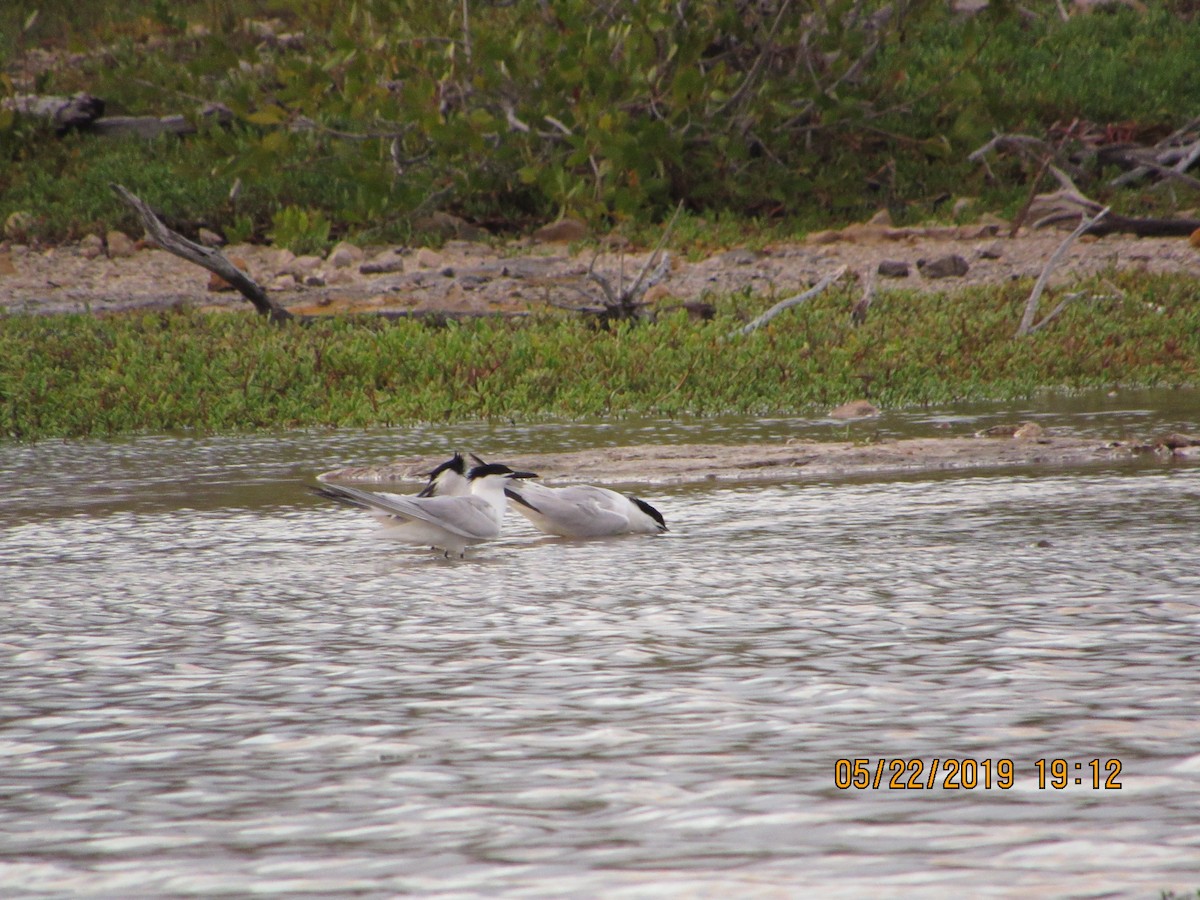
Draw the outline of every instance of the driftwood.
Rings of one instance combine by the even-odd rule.
[[[1091,218],[1083,218],[1078,226],[1060,245],[1051,256],[1040,275],[1027,301],[1024,312],[1015,336],[1020,337],[1042,327],[1064,309],[1070,298],[1064,300],[1044,319],[1035,326],[1034,320],[1039,302],[1051,272],[1065,254],[1071,245],[1093,225],[1099,222],[1107,215],[1109,210],[1106,206]]]
[[[823,291],[830,285],[842,277],[848,270],[848,266],[842,266],[824,277],[814,286],[803,292],[781,301],[743,327],[728,334],[726,339],[741,335],[743,336],[756,330],[787,309],[800,304],[814,297]]]
[[[163,134],[186,135],[194,134],[197,130],[182,114],[162,117],[142,116],[116,116],[99,118],[90,123],[89,132],[101,136],[110,136],[127,135],[150,139]]]
[[[106,103],[101,99],[85,93],[79,93],[71,97],[28,95],[20,95],[0,100],[0,108],[11,110],[23,115],[47,120],[60,132],[88,127],[103,115]]]
[[[137,213],[146,231],[154,242],[162,249],[199,266],[223,278],[252,303],[258,312],[276,322],[286,321],[293,318],[292,313],[275,303],[253,279],[230,262],[220,251],[194,242],[168,228],[147,204],[123,186],[118,184],[109,184],[116,194]]]
[[[1049,170],[1060,184],[1060,189],[1055,192],[1037,195],[1027,209],[1027,215],[1034,219],[1032,227],[1039,228],[1054,224],[1092,218],[1083,234],[1099,236],[1115,233],[1130,233],[1142,237],[1187,237],[1200,227],[1200,218],[1136,218],[1111,213],[1102,218],[1096,214],[1102,209],[1102,205],[1082,194],[1069,175],[1055,166],[1050,166]]]

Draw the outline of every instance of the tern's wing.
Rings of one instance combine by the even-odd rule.
[[[473,539],[492,538],[500,534],[500,523],[491,505],[479,496],[459,496],[454,497],[434,497],[418,501],[408,500],[403,506],[413,507],[410,516],[437,525],[457,534]]]
[[[395,516],[427,522],[464,537],[475,539],[497,536],[499,529],[487,503],[479,497],[452,497],[412,498],[402,495],[377,493],[342,485],[324,484],[315,489],[318,494],[357,506]]]
[[[590,489],[587,485],[556,489],[534,484],[514,484],[509,486],[510,493],[516,493],[533,508],[543,521],[554,527],[555,531],[581,537],[619,534],[628,527],[629,521],[627,516],[602,504],[605,498],[598,493],[604,489]]]

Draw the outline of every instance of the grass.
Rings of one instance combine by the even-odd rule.
[[[745,338],[726,336],[762,305],[740,296],[722,299],[716,319],[699,324],[678,311],[651,323],[598,330],[576,317],[547,315],[527,320],[478,320],[434,328],[415,321],[332,320],[279,327],[249,314],[170,312],[102,318],[86,315],[0,318],[0,435],[19,440],[185,430],[222,432],[289,427],[348,427],[475,419],[652,415],[804,414],[864,396],[887,408],[985,398],[1025,398],[1046,387],[1076,390],[1128,386],[1180,386],[1200,383],[1200,280],[1110,276],[1121,294],[1093,284],[1099,299],[1077,301],[1051,326],[1023,340],[1012,338],[1030,285],[1024,284],[944,295],[889,291],[880,293],[864,326],[853,327],[847,313],[856,296],[830,291]]]

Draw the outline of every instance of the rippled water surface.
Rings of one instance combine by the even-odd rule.
[[[511,513],[505,537],[458,562],[378,540],[370,518],[311,497],[303,488],[318,471],[458,445],[518,463],[521,451],[645,440],[742,440],[786,434],[795,421],[460,429],[0,446],[0,609],[0,893],[78,895],[508,893],[534,897],[590,896],[949,896],[1193,892],[1200,884],[1200,466],[1153,465],[765,486],[639,489],[667,515],[669,535],[580,543],[541,538]],[[1195,415],[1127,410],[1020,411],[1100,434],[1139,424],[1196,430]],[[924,761],[913,789],[869,788],[837,788],[838,759]],[[933,759],[981,760],[976,789],[926,788]],[[872,427],[921,430],[946,422],[979,427],[999,410],[925,414]],[[1037,760],[1067,760],[1067,787],[1039,787]],[[1093,788],[1091,759],[1120,761],[1119,788]],[[996,785],[998,760],[1012,760],[1012,787]],[[993,788],[984,788],[982,760],[991,760]]]

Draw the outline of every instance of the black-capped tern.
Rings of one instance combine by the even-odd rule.
[[[515,471],[503,464],[483,464],[474,467],[465,475],[471,489],[468,496],[411,496],[369,491],[342,485],[324,484],[312,490],[319,495],[370,511],[385,525],[387,536],[411,543],[441,549],[448,558],[452,553],[463,558],[467,547],[497,538],[500,534],[506,504],[504,488],[515,479],[537,478],[535,473]]]
[[[613,536],[625,534],[650,534],[666,532],[668,528],[661,513],[653,506],[641,499],[605,488],[589,485],[575,485],[556,488],[528,481],[523,483],[510,482],[505,484],[505,494],[513,503],[513,507],[543,533],[570,538],[587,538]],[[476,463],[483,464],[483,460],[471,453]]]
[[[456,452],[452,458],[434,468],[428,475],[428,484],[418,493],[417,497],[448,496],[465,496],[470,494],[470,482],[467,476],[465,462],[460,453]]]

